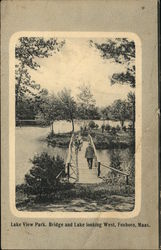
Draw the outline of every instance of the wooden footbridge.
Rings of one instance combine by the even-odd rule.
[[[66,174],[69,182],[74,183],[86,183],[90,184],[99,183],[105,181],[106,181],[104,177],[101,173],[102,172],[102,168],[106,168],[110,171],[114,171],[115,172],[119,175],[121,175],[125,176],[125,183],[128,184],[128,178],[129,174],[108,166],[108,164],[102,163],[101,162],[98,155],[92,138],[91,135],[88,135],[88,140],[86,141],[82,141],[81,147],[76,147],[74,143],[75,141],[75,135],[73,134],[70,141],[68,150],[68,154],[65,169]],[[85,154],[86,146],[87,148],[89,141],[93,147],[95,155],[95,157],[93,160],[93,165],[92,169],[89,169],[86,158],[85,159]]]

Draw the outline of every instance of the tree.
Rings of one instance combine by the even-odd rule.
[[[118,120],[121,122],[121,126],[123,129],[124,123],[124,121],[129,118],[128,115],[127,102],[124,100],[119,99],[115,101],[114,102],[111,106],[113,119]]]
[[[124,121],[127,120],[131,120],[133,124],[133,129],[134,131],[135,123],[135,93],[133,93],[132,91],[128,93],[127,98],[128,99],[124,100],[118,99],[114,101],[111,105],[104,108],[101,111],[103,119],[110,120],[116,120],[121,122],[121,126],[123,129],[124,125]]]
[[[25,183],[26,185],[25,192],[30,195],[39,195],[40,197],[44,194],[45,195],[50,194],[55,191],[58,190],[60,182],[61,175],[58,174],[62,171],[65,171],[65,165],[63,160],[59,156],[55,157],[54,156],[52,157],[47,154],[45,152],[40,155],[36,155],[31,161],[33,165],[28,174],[25,175]]]
[[[112,118],[112,111],[111,106],[107,106],[109,107],[105,107],[101,109],[101,112],[103,120],[111,120]]]
[[[37,113],[37,111],[35,107],[35,101],[33,97],[23,96],[19,102],[17,103],[16,114],[16,118],[19,120],[34,120]]]
[[[76,115],[77,107],[76,103],[74,99],[71,95],[71,91],[65,88],[65,89],[59,92],[58,95],[58,104],[59,108],[62,118],[72,122],[72,132],[74,132],[74,118],[76,118]]]
[[[133,121],[132,122],[132,127],[134,132],[135,126],[135,93],[131,92],[129,92],[127,96],[127,102],[128,112],[129,120]]]
[[[106,42],[102,43],[92,42],[94,41],[90,40],[90,45],[96,47],[100,52],[102,58],[105,59],[111,59],[116,63],[124,65],[125,69],[125,72],[117,73],[113,74],[111,81],[111,84],[119,83],[120,84],[127,84],[131,86],[131,87],[135,87],[135,42],[126,38],[114,38],[112,39],[107,39]]]
[[[37,110],[39,110],[39,116],[42,117],[42,118],[47,125],[50,124],[51,126],[51,133],[53,136],[54,132],[54,121],[61,119],[61,116],[60,105],[58,97],[54,94],[49,95],[47,90],[46,89],[42,89],[40,93],[41,94],[37,96],[36,99]]]
[[[16,45],[15,50],[15,56],[17,60],[17,64],[15,66],[16,91],[16,107],[20,98],[27,94],[34,96],[38,93],[36,91],[40,89],[40,85],[35,83],[31,78],[31,77],[28,71],[29,68],[35,70],[37,70],[40,66],[36,60],[36,58],[43,58],[51,56],[53,52],[59,51],[62,46],[64,45],[64,41],[60,41],[60,42],[55,38],[46,39],[39,37],[21,37]]]
[[[96,102],[91,91],[90,85],[86,85],[84,84],[78,87],[80,92],[77,96],[78,104],[78,114],[79,118],[86,119],[99,119],[100,117],[97,107],[95,105]]]
[[[122,170],[121,167],[121,158],[120,151],[116,149],[112,149],[110,155],[110,167],[111,167],[118,170]],[[115,176],[116,173],[113,169],[112,171]]]

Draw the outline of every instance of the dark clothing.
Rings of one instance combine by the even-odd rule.
[[[92,168],[93,162],[93,158],[87,158],[88,165],[91,170]]]
[[[86,148],[85,157],[88,158],[92,158],[93,160],[94,156],[95,156],[93,147],[90,145]]]
[[[87,159],[88,165],[90,169],[92,168],[93,160],[93,159],[95,155],[93,147],[90,145],[86,148],[85,156]]]

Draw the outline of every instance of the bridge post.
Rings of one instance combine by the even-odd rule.
[[[68,180],[69,182],[70,172],[70,163],[68,163],[67,166],[67,172]]]
[[[98,162],[98,177],[99,177],[101,172],[100,169],[100,162]]]

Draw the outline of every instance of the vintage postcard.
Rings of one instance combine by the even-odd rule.
[[[2,174],[2,249],[159,249],[159,232],[158,169],[157,156],[158,152],[157,143],[158,78],[157,67],[157,1],[103,1],[18,1],[2,1],[2,58],[4,62],[2,66],[2,130],[7,142],[2,142],[3,151]],[[151,17],[150,26],[143,21]],[[118,14],[119,19],[123,18],[123,24],[118,24]],[[123,13],[119,12],[118,6],[124,8]],[[105,16],[95,14],[97,9]],[[104,25],[111,18],[110,25]],[[95,29],[92,25],[95,17]],[[84,17],[88,23],[84,25]],[[35,16],[31,22],[30,16]],[[123,14],[127,14],[127,21]],[[139,21],[140,27],[135,25]],[[70,25],[64,25],[69,21]],[[4,33],[6,26],[7,34]]]
[[[22,32],[13,36],[10,42],[10,72],[11,82],[16,80],[15,85],[10,85],[10,114],[10,125],[10,141],[10,159],[15,158],[10,167],[10,184],[11,190],[10,195],[12,211],[18,216],[33,216],[32,210],[41,218],[43,210],[46,216],[52,217],[63,216],[58,212],[66,212],[69,217],[73,211],[73,217],[88,216],[119,217],[130,218],[140,211],[140,176],[141,172],[140,159],[141,145],[139,141],[141,134],[141,43],[138,37],[130,33],[78,32],[28,33]],[[135,127],[138,127],[135,137]]]

